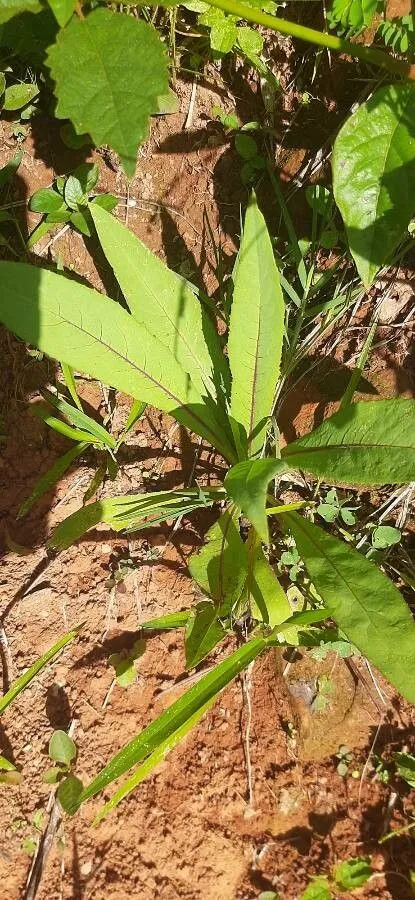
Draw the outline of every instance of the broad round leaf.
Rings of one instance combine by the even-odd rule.
[[[77,752],[75,743],[65,731],[61,730],[56,730],[50,739],[48,751],[50,759],[56,762],[69,766],[70,764],[76,757]]]
[[[369,286],[378,271],[390,258],[399,241],[404,235],[415,210],[415,86],[408,83],[383,86],[346,121],[336,139],[333,152],[333,185],[335,199],[344,220],[351,252],[363,283]]]
[[[84,18],[74,17],[58,34],[56,44],[49,48],[47,63],[54,81],[57,100],[56,114],[59,118],[70,119],[77,134],[89,133],[97,146],[107,144],[118,152],[126,174],[130,177],[134,176],[138,146],[147,136],[149,117],[157,106],[157,98],[168,92],[167,59],[163,44],[154,28],[140,19],[98,7]]]

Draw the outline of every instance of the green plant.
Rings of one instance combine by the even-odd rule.
[[[415,701],[415,624],[401,593],[376,565],[348,544],[312,523],[313,500],[286,504],[281,497],[281,476],[299,468],[324,481],[359,484],[405,483],[414,478],[415,401],[385,400],[347,404],[312,432],[281,448],[271,419],[281,367],[285,321],[284,301],[270,238],[254,196],[247,210],[239,254],[233,275],[233,295],[226,355],[209,310],[184,278],[167,269],[133,234],[97,204],[89,207],[102,248],[115,273],[130,312],[92,290],[57,273],[18,263],[0,262],[0,320],[25,340],[58,359],[165,411],[215,448],[229,467],[222,484],[211,486],[197,484],[186,489],[104,499],[85,506],[55,529],[48,546],[65,548],[99,521],[128,532],[219,504],[217,521],[208,531],[204,547],[188,561],[190,571],[206,598],[192,610],[151,622],[151,628],[186,627],[185,644],[187,665],[196,666],[242,618],[251,638],[228,656],[120,751],[84,790],[72,809],[138,765],[103,809],[105,813],[135,787],[202,716],[223,688],[257,657],[271,647],[318,646],[325,640],[347,640],[357,646],[408,700]],[[307,572],[310,585],[303,590],[303,611],[293,614],[269,555],[270,521],[276,538],[290,533]],[[308,507],[307,518],[297,511]],[[331,619],[330,628],[318,624]],[[266,455],[270,445],[275,455]]]
[[[57,391],[43,390],[42,395],[46,403],[42,404],[32,404],[31,411],[56,432],[75,442],[75,446],[58,458],[51,468],[41,475],[36,482],[31,493],[18,510],[18,518],[24,517],[38,500],[57,483],[59,479],[88,448],[93,448],[98,455],[99,463],[84,497],[84,503],[91,499],[97,492],[106,478],[115,479],[118,469],[116,454],[131,430],[144,412],[146,404],[140,401],[133,402],[125,425],[119,437],[115,438],[106,428],[84,412],[76,387],[75,381],[71,368],[63,364],[62,368],[69,397]],[[51,407],[59,413],[59,418],[50,412]]]
[[[114,668],[116,683],[121,687],[125,688],[130,686],[136,679],[135,663],[144,653],[146,646],[145,641],[139,639],[134,644],[130,651],[123,651],[111,654],[108,659],[108,663]]]
[[[75,229],[87,237],[91,236],[92,223],[89,211],[89,203],[97,204],[110,211],[114,209],[117,204],[117,198],[108,193],[90,196],[95,188],[99,178],[99,167],[95,164],[84,164],[75,169],[70,176],[58,176],[53,188],[44,188],[35,192],[30,199],[29,206],[31,211],[42,214],[44,218],[34,230],[30,236],[27,245],[29,249],[35,245],[39,239],[49,232],[57,223],[62,224],[70,223]]]
[[[81,624],[68,632],[62,637],[44,654],[37,658],[33,664],[20,676],[16,680],[0,700],[0,717],[5,711],[30,684],[45,667],[50,662],[78,635],[83,625]],[[15,766],[4,757],[0,755],[0,782],[7,784],[16,785],[20,784],[22,777],[21,773],[17,771]]]
[[[347,505],[349,498],[346,498],[340,501],[336,490],[332,488],[327,493],[323,503],[321,503],[317,506],[316,511],[326,522],[331,523],[335,521],[339,516],[346,525],[351,526],[356,523],[356,518],[354,514],[356,507],[351,507]]]
[[[77,802],[83,790],[83,784],[73,771],[76,762],[77,754],[76,744],[66,732],[61,730],[55,730],[49,742],[48,752],[50,760],[56,764],[46,771],[44,777],[44,783],[51,785],[58,784],[56,795],[63,809],[69,811]]]
[[[365,857],[357,857],[349,860],[342,861],[335,866],[332,873],[329,877],[319,876],[315,877],[301,895],[300,900],[329,900],[339,892],[354,890],[364,885],[369,879],[373,872],[369,858]]]

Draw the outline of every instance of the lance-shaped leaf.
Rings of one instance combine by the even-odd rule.
[[[249,455],[253,455],[262,447],[268,418],[272,411],[274,395],[279,372],[284,330],[284,303],[271,242],[264,219],[257,206],[254,194],[247,209],[243,234],[236,268],[228,345],[229,360],[232,374],[231,407],[231,416],[243,426],[247,434]]]
[[[265,556],[261,546],[257,543],[253,550],[252,573],[249,582],[249,586],[251,601],[252,616],[273,628],[286,621],[291,615],[291,610],[287,596],[273,570]]]
[[[69,24],[58,33],[56,43],[49,48],[47,63],[54,81],[57,100],[56,115],[63,119],[70,119],[77,134],[88,133],[97,146],[108,144],[118,152],[126,174],[130,177],[134,177],[138,145],[147,137],[149,117],[156,107],[158,97],[168,91],[167,57],[164,46],[155,29],[143,20],[98,7],[84,17],[73,17]]]
[[[188,668],[193,668],[206,657],[205,656],[225,637],[226,632],[218,618],[218,612],[216,607],[210,601],[202,601],[197,604],[193,610],[186,627],[185,642],[186,664]]]
[[[403,238],[415,210],[415,158],[414,147],[415,87],[409,82],[380,88],[346,120],[335,141],[333,153],[333,185],[335,199],[344,220],[350,247],[360,276],[365,286],[370,284],[381,266],[388,262],[399,241]]]
[[[282,449],[282,457],[289,466],[302,469],[328,481],[367,485],[397,484],[412,481],[415,476],[415,400],[392,399],[370,402],[363,402],[349,405],[326,420],[315,430]]]
[[[376,565],[350,546],[327,533],[296,513],[288,513],[285,517],[314,586],[322,598],[328,612],[348,638],[370,660],[401,694],[411,702],[415,702],[415,623],[408,607],[398,590]]]
[[[215,606],[221,610],[222,615],[228,614],[241,595],[247,575],[247,553],[246,546],[242,540],[239,532],[238,519],[233,510],[225,510],[218,520],[207,532],[204,545],[199,552],[190,558],[188,565],[192,577],[203,591],[215,601]]]
[[[97,206],[91,206],[90,210],[102,248],[112,268],[134,318],[148,329],[159,341],[170,349],[184,370],[188,372],[193,383],[202,394],[207,390],[212,396],[216,397],[215,377],[222,373],[222,381],[229,380],[229,371],[212,322],[205,312],[186,279],[171,270],[129,230],[110,214]]]
[[[48,0],[49,5],[60,27],[62,28],[68,23],[72,16],[76,7],[76,0]]]
[[[149,756],[217,695],[244,669],[270,645],[270,640],[260,637],[246,643],[206,675],[168,708],[156,719],[119,751],[84,790],[80,800],[82,802],[98,793],[134,766]]]
[[[48,354],[136,398],[149,403],[171,414],[232,458],[233,452],[213,411],[207,407],[199,393],[172,353],[116,303],[92,290],[61,275],[21,263],[0,262],[0,321],[22,338]]]
[[[268,543],[268,523],[265,509],[268,484],[272,478],[286,470],[286,465],[282,460],[267,458],[266,459],[242,461],[231,468],[224,479],[224,487],[231,498],[253,525],[259,536],[264,542]]]
[[[101,424],[97,422],[78,408],[67,402],[64,398],[53,392],[43,388],[42,394],[45,399],[70,421],[72,425],[85,431],[90,433],[92,437],[95,437],[97,441],[113,449],[116,447],[116,440]]]
[[[85,532],[99,523],[106,523],[117,531],[125,530],[130,532],[169,519],[174,519],[198,508],[212,505],[216,496],[215,492],[201,495],[196,489],[185,491],[158,492],[142,495],[129,495],[100,500],[83,507],[65,519],[54,531],[48,542],[48,546],[58,549],[65,549],[82,536]]]
[[[215,697],[213,697],[184,722],[180,727],[159,744],[156,748],[129,778],[125,780],[107,803],[102,808],[94,820],[92,825],[97,825],[105,816],[141,783],[144,779],[148,777],[169,752],[183,740],[192,728],[196,726],[202,717],[215,702]]]

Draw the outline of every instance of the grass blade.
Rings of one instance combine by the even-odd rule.
[[[110,761],[84,790],[80,799],[81,803],[101,791],[135,765],[141,762],[155,751],[217,695],[246,667],[270,645],[270,641],[265,638],[259,637],[247,642],[194,685],[130,742]]]
[[[78,635],[83,626],[83,622],[67,633],[62,637],[44,654],[36,660],[28,670],[18,677],[9,690],[0,700],[0,715],[2,715],[7,708],[16,698],[31,682],[42,669],[68,644]]]
[[[157,747],[131,777],[127,779],[104,806],[95,818],[93,823],[94,827],[143,781],[175,746],[184,739],[189,732],[200,720],[203,716],[214,703],[216,697],[214,697],[198,710],[180,727]]]
[[[37,480],[33,489],[29,497],[21,505],[17,514],[17,518],[21,518],[25,516],[36,502],[55,485],[72,464],[82,453],[88,444],[82,441],[59,458],[52,467]]]
[[[102,443],[112,449],[116,448],[116,440],[104,427],[82,411],[82,409],[76,408],[69,403],[63,398],[56,394],[46,389],[41,392],[45,399],[61,413],[74,426],[82,429],[89,433],[100,443]]]
[[[67,364],[68,363],[61,362],[62,373],[63,373],[66,385],[71,396],[78,409],[82,412],[82,405],[79,397],[77,391],[72,367]]]

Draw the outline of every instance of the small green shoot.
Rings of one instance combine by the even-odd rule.
[[[109,665],[113,667],[115,671],[115,676],[116,682],[120,687],[125,688],[129,687],[136,679],[135,663],[144,653],[146,646],[146,642],[140,639],[136,641],[130,651],[115,653],[111,654],[108,659]]]
[[[69,224],[86,237],[90,237],[93,232],[93,225],[89,210],[89,204],[97,204],[110,211],[118,204],[117,198],[110,194],[93,194],[94,190],[99,179],[99,167],[95,164],[84,164],[75,169],[71,175],[64,177],[59,175],[52,188],[43,188],[35,192],[30,199],[29,207],[31,211],[42,214],[43,218],[33,231],[28,240],[27,246],[30,250],[36,243],[58,224],[62,225]]]
[[[51,785],[58,785],[56,795],[63,809],[67,811],[72,808],[81,794],[83,789],[83,785],[79,778],[73,774],[73,769],[76,761],[77,753],[76,744],[68,734],[61,730],[57,730],[53,734],[50,740],[48,749],[49,757],[56,765],[48,769],[44,775],[44,783]]]
[[[356,518],[355,513],[356,507],[349,506],[349,497],[340,502],[336,489],[332,488],[327,493],[323,503],[321,503],[317,506],[316,511],[327,523],[333,523],[340,517],[346,526],[353,526],[356,522]]]

